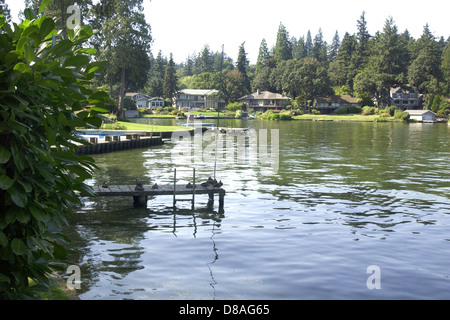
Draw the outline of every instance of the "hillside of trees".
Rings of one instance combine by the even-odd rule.
[[[122,111],[125,92],[142,92],[152,96],[162,96],[169,102],[176,91],[183,88],[200,89],[221,89],[223,98],[229,103],[258,89],[285,94],[292,99],[292,106],[303,107],[316,96],[332,94],[349,94],[357,97],[363,105],[373,105],[386,106],[390,104],[389,95],[391,87],[409,86],[424,96],[423,107],[449,115],[450,75],[450,39],[432,34],[428,25],[423,26],[423,34],[417,39],[413,38],[407,30],[400,32],[392,17],[386,19],[383,29],[373,34],[369,34],[364,11],[355,23],[356,33],[335,34],[330,44],[325,41],[321,29],[313,36],[310,31],[299,37],[291,36],[282,23],[280,23],[275,44],[270,45],[262,38],[256,65],[250,64],[245,49],[245,42],[240,46],[236,63],[226,52],[214,52],[206,45],[193,53],[182,63],[176,64],[171,53],[151,52],[151,26],[146,22],[143,12],[143,0],[103,0],[97,1],[83,0],[77,2],[81,10],[84,24],[89,24],[96,31],[90,43],[96,50],[95,56],[98,60],[107,61],[107,67],[102,76],[95,79],[94,86],[107,90],[114,99],[110,104],[117,105],[115,112]],[[55,18],[56,26],[67,32],[65,25],[62,21],[66,21],[69,15],[64,10],[73,1],[61,0],[50,4],[44,13]],[[28,6],[38,8],[42,0],[25,0]]]

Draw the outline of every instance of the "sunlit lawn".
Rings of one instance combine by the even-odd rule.
[[[335,115],[325,115],[303,114],[305,115],[294,116],[293,118],[297,120],[321,120],[344,121],[359,121],[372,122],[376,120],[381,116],[377,115],[365,115],[357,114]],[[386,120],[391,121],[389,120],[394,120],[394,117],[387,117]]]
[[[169,132],[181,130],[186,130],[190,129],[182,126],[165,126],[161,125],[143,124],[127,122],[123,122],[119,121],[118,123],[121,127],[126,128],[123,130],[132,130],[143,131],[164,132]]]

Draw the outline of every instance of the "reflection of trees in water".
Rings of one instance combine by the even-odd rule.
[[[70,263],[77,265],[81,268],[82,287],[79,294],[89,291],[95,284],[105,280],[105,278],[111,278],[110,283],[120,286],[116,281],[123,279],[129,274],[145,268],[142,257],[147,250],[139,244],[147,237],[146,232],[171,232],[176,236],[180,233],[184,234],[187,229],[195,239],[200,228],[212,226],[212,234],[211,238],[213,246],[214,258],[212,262],[207,263],[213,283],[210,285],[214,288],[215,281],[212,274],[211,265],[218,259],[217,250],[213,237],[215,232],[220,229],[220,225],[224,216],[212,210],[207,209],[185,210],[178,210],[154,211],[147,209],[129,207],[130,203],[123,204],[123,200],[111,199],[106,203],[93,204],[91,208],[85,208],[75,213],[75,220],[70,223],[66,233],[72,241],[71,247],[75,252]],[[117,288],[121,295],[128,294],[123,291],[127,286],[125,285],[121,288]]]

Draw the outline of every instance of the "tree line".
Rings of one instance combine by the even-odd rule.
[[[121,1],[117,0],[99,0],[94,4],[92,0],[76,1],[82,10],[83,24],[90,24],[96,31],[90,43],[96,50],[95,56],[98,60],[107,61],[107,69],[95,80],[93,85],[109,90],[111,97],[117,98],[118,112],[123,108],[123,101],[126,91],[142,92],[152,96],[160,96],[170,100],[179,89],[187,88],[198,89],[220,89],[223,98],[228,103],[259,89],[285,94],[293,99],[293,105],[305,107],[317,96],[335,94],[349,94],[357,97],[363,105],[389,106],[390,102],[390,87],[409,86],[424,96],[424,106],[434,111],[449,112],[448,99],[450,92],[450,38],[445,39],[432,34],[428,25],[424,26],[422,36],[415,40],[407,30],[400,33],[392,17],[386,19],[383,29],[372,35],[368,32],[365,11],[356,22],[356,34],[347,32],[341,37],[337,30],[330,44],[325,41],[321,28],[314,37],[308,29],[306,36],[295,37],[290,35],[284,25],[280,23],[275,44],[270,49],[266,40],[262,39],[256,64],[250,64],[245,49],[245,42],[240,45],[236,63],[224,52],[213,52],[207,44],[197,53],[191,53],[183,63],[176,64],[171,53],[167,56],[161,51],[154,55],[151,50],[151,27],[146,21],[143,13],[142,0]],[[65,22],[69,14],[64,11],[73,1],[61,0],[50,3],[44,13],[55,18],[57,27],[66,32]],[[25,0],[28,6],[38,8],[42,0]]]

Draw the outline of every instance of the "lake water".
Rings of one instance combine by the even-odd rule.
[[[216,178],[222,180],[226,191],[224,212],[219,214],[217,200],[212,210],[207,208],[207,196],[197,195],[195,211],[191,211],[187,202],[174,212],[170,195],[148,198],[148,209],[134,208],[131,198],[101,198],[94,200],[85,199],[67,231],[74,249],[78,251],[74,264],[80,265],[82,284],[78,293],[81,299],[315,299],[450,299],[450,127],[445,124],[353,123],[293,121],[283,122],[222,120],[219,126],[246,127],[253,133],[267,129],[269,162],[264,162],[251,141],[235,139],[231,144],[219,143]],[[174,167],[180,183],[191,181],[192,168],[196,168],[197,181],[201,182],[214,174],[214,135],[199,147],[195,145],[189,157],[189,139],[156,147],[93,156],[100,167],[89,184],[134,184],[135,177],[147,184],[172,182]],[[234,157],[226,155],[234,147],[237,151]],[[260,138],[258,143],[264,147],[264,139]],[[278,143],[278,150],[270,149]]]

